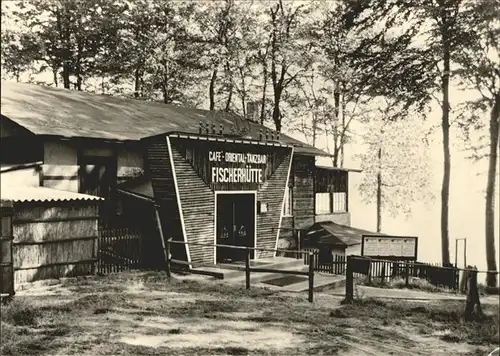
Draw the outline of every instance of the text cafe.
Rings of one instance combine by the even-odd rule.
[[[292,161],[292,147],[281,143],[246,140],[170,134],[166,136],[147,139],[148,160],[155,199],[160,202],[159,213],[163,230],[168,230],[169,236],[176,240],[211,245],[207,246],[189,244],[172,252],[176,259],[185,259],[194,264],[210,264],[245,260],[244,250],[214,247],[213,244],[255,247],[272,249],[276,248],[283,213],[282,208]],[[252,258],[265,258],[274,256],[274,251],[260,251],[252,254]]]
[[[216,183],[220,182],[225,183],[239,182],[244,183],[263,183],[263,167],[255,167],[259,165],[262,166],[266,166],[267,156],[264,154],[238,153],[218,151],[217,152],[209,151],[209,161],[212,165],[211,170],[211,182]],[[216,165],[220,162],[239,164],[243,165],[243,167],[221,167]]]

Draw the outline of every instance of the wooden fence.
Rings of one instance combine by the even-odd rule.
[[[119,272],[134,269],[138,269],[142,267],[142,243],[141,234],[136,229],[130,228],[99,228],[98,259],[98,272],[102,274]]]
[[[392,279],[412,277],[423,279],[436,286],[443,287],[455,290],[459,289],[459,273],[457,269],[443,267],[438,264],[433,264],[417,262],[413,262],[407,263],[404,261],[378,260],[370,259],[370,269],[367,274],[368,283],[383,283]],[[343,255],[332,255],[332,262],[324,262],[320,260],[319,251],[315,250],[311,252],[314,256],[314,270],[319,272],[340,275],[345,275],[347,267],[347,258]],[[304,254],[304,264],[309,265],[309,254]]]
[[[96,202],[26,202],[14,203],[14,214],[12,222],[13,236],[12,250],[13,254],[14,280],[15,285],[45,279],[68,277],[93,274],[96,261],[97,244],[98,208]]]

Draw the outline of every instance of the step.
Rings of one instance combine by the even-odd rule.
[[[276,269],[276,272],[251,272],[250,277],[251,284],[260,283],[263,281],[283,277],[289,274],[284,274],[279,272],[280,268],[281,269],[289,271],[294,271],[307,272],[309,266],[295,266],[281,267],[276,267],[274,265],[270,266],[266,266],[265,268],[269,268]],[[246,279],[245,271],[239,271],[239,275],[232,276],[228,276],[224,278],[227,282],[232,283],[245,283]]]

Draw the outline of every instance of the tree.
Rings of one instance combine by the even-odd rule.
[[[393,216],[410,216],[412,204],[417,201],[428,201],[433,199],[430,189],[430,175],[429,158],[425,138],[425,129],[421,124],[421,118],[414,114],[410,114],[393,102],[382,100],[380,106],[371,113],[369,122],[365,127],[366,131],[363,136],[365,148],[364,153],[358,156],[363,172],[363,179],[359,187],[360,194],[366,203],[376,203],[377,221],[377,232],[382,232],[382,219],[384,210]],[[400,119],[404,114],[405,120]]]
[[[488,168],[485,205],[485,234],[487,267],[489,271],[497,271],[495,240],[495,225],[494,221],[495,203],[495,181],[497,177],[497,173],[500,127],[500,63],[499,59],[500,51],[500,25],[497,15],[500,11],[500,4],[496,2],[476,2],[469,9],[469,16],[471,26],[469,30],[476,40],[471,42],[470,46],[462,51],[457,58],[457,62],[460,66],[459,74],[464,88],[476,91],[480,96],[465,103],[460,122],[468,138],[470,129],[481,130],[487,125],[489,134],[484,137],[485,144],[479,147],[472,147],[476,153],[474,157],[479,160],[485,157],[488,159]],[[497,274],[488,272],[487,279],[487,285],[493,287],[497,285]],[[485,116],[489,116],[489,120],[484,120]]]
[[[375,0],[348,2],[343,15],[344,26],[355,29],[361,34],[356,47],[352,53],[356,58],[355,65],[363,76],[363,81],[367,84],[366,91],[372,94],[395,98],[407,107],[414,106],[425,107],[438,91],[442,97],[437,100],[442,108],[441,126],[443,141],[444,168],[441,195],[441,236],[442,264],[449,265],[449,202],[451,163],[450,154],[450,99],[449,88],[453,73],[451,65],[459,53],[470,44],[471,37],[467,29],[467,9],[468,0],[438,0],[430,2],[426,0],[383,2]]]
[[[283,118],[281,106],[283,96],[291,83],[308,70],[312,63],[312,61],[308,54],[311,49],[310,45],[303,41],[303,27],[305,24],[303,21],[310,9],[303,4],[298,5],[293,2],[286,2],[286,6],[282,0],[278,0],[276,4],[269,8],[268,14],[270,22],[269,30],[270,36],[269,54],[270,66],[269,74],[271,78],[271,82],[273,91],[273,108],[272,119],[275,125],[276,131],[281,132]]]
[[[58,85],[58,75],[61,67],[64,88],[70,89],[72,83],[77,90],[81,90],[84,80],[95,75],[97,70],[96,59],[100,56],[102,57],[113,50],[112,44],[116,36],[117,28],[114,24],[114,20],[123,9],[120,3],[109,2],[104,0],[78,1],[63,0],[56,2],[50,2],[38,0],[16,2],[17,10],[13,12],[14,19],[25,28],[30,29],[22,38],[21,45],[25,48],[31,48],[36,49],[36,56],[29,58],[34,62],[43,62],[42,71],[49,67],[53,73],[54,84]],[[71,83],[71,77],[75,77],[75,81]],[[106,47],[109,51],[103,51]]]

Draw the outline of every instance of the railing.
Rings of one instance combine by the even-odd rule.
[[[206,246],[218,248],[224,248],[236,250],[245,250],[245,283],[246,289],[250,289],[251,285],[251,273],[275,273],[291,275],[308,276],[308,301],[312,303],[314,298],[314,272],[315,256],[313,252],[297,252],[302,254],[309,253],[309,267],[307,272],[291,270],[251,267],[251,252],[254,251],[282,252],[287,253],[297,253],[296,250],[272,249],[237,246],[217,244],[208,244],[179,241],[174,241],[170,238],[165,243],[165,248],[166,264],[167,268],[166,272],[169,279],[171,275],[172,264],[184,265],[192,268],[196,265],[191,262],[171,258],[171,245],[177,244],[182,245],[189,245]]]
[[[372,284],[373,282],[382,283],[393,279],[414,277],[428,281],[431,284],[438,287],[443,287],[455,290],[459,289],[459,274],[457,270],[451,267],[444,268],[438,264],[433,264],[418,262],[414,262],[391,260],[384,260],[370,259],[370,268],[366,276],[368,284]],[[345,255],[333,255],[331,262],[325,262],[321,260],[319,250],[309,251],[314,254],[314,270],[319,272],[340,275],[346,275],[347,259]],[[304,264],[309,265],[309,256],[304,254]]]
[[[107,228],[99,230],[98,263],[98,273],[111,273],[140,268],[141,266],[141,236],[139,232],[134,229],[124,228]]]
[[[344,302],[349,303],[353,301],[354,297],[354,277],[356,274],[369,276],[373,263],[396,264],[397,266],[396,271],[404,270],[405,282],[408,287],[409,279],[411,269],[420,267],[416,262],[398,262],[368,258],[360,256],[347,256],[346,287],[345,298]],[[467,268],[445,267],[422,265],[434,269],[436,275],[442,275],[438,278],[450,278],[442,276],[458,276],[461,271],[465,273],[467,296],[467,304],[465,312],[466,317],[470,317],[475,305],[480,308],[477,278],[478,273],[490,273],[499,274],[499,271],[481,271],[476,268]]]

